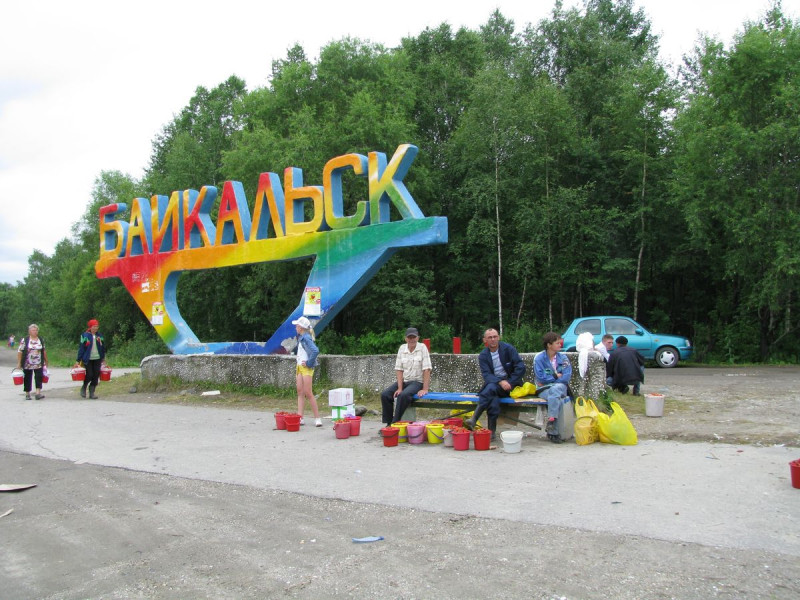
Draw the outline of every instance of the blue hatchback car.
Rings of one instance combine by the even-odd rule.
[[[568,351],[575,351],[577,337],[584,332],[590,332],[593,336],[595,344],[600,342],[604,334],[611,334],[615,338],[623,334],[628,340],[628,345],[640,352],[645,359],[654,360],[660,368],[670,368],[676,366],[680,360],[685,360],[690,358],[693,352],[690,340],[684,337],[666,334],[651,333],[636,321],[624,316],[592,316],[575,319],[563,334],[564,346]]]

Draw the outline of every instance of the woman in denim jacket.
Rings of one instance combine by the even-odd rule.
[[[305,316],[291,322],[296,328],[298,338],[297,349],[296,384],[298,396],[298,408],[297,412],[301,417],[300,424],[304,425],[303,417],[305,400],[309,399],[315,419],[315,427],[321,427],[322,423],[319,413],[318,405],[314,396],[312,389],[313,374],[319,350],[315,343],[312,325]]]

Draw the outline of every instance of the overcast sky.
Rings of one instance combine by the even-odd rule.
[[[447,21],[454,29],[463,26],[474,29],[485,23],[495,7],[515,22],[518,31],[550,14],[555,0],[497,0],[489,1],[439,0],[355,3],[314,0],[282,3],[246,0],[215,2],[200,0],[75,1],[35,0],[3,3],[0,9],[0,152],[0,282],[16,283],[27,275],[27,259],[35,248],[51,255],[57,241],[70,236],[70,228],[85,212],[95,178],[104,170],[119,170],[140,179],[149,159],[152,139],[188,102],[197,86],[214,87],[234,73],[245,80],[250,90],[267,85],[272,61],[285,57],[287,49],[300,42],[309,57],[317,58],[320,46],[347,36],[395,47],[404,38]],[[717,37],[727,44],[746,20],[759,20],[769,5],[768,0],[637,0],[635,5],[643,7],[661,40],[662,58],[675,64],[694,46],[700,31]],[[800,0],[783,0],[783,13],[795,20],[800,14]],[[264,165],[264,170],[281,171],[286,165]],[[582,3],[564,0],[565,7]],[[392,153],[393,148],[375,149]]]

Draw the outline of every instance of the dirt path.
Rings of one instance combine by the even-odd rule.
[[[641,438],[687,441],[721,441],[729,443],[749,443],[759,445],[783,444],[800,447],[800,366],[769,366],[765,367],[689,367],[673,369],[648,369],[643,393],[661,392],[666,396],[664,418],[649,418],[644,416],[644,401],[625,401],[629,415]]]

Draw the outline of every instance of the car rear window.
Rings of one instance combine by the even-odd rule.
[[[578,324],[575,329],[575,334],[580,334],[586,332],[588,332],[594,335],[597,335],[601,333],[601,325],[599,319],[588,319]]]
[[[606,332],[610,334],[630,335],[634,335],[637,328],[635,324],[627,319],[611,318],[605,320]]]

